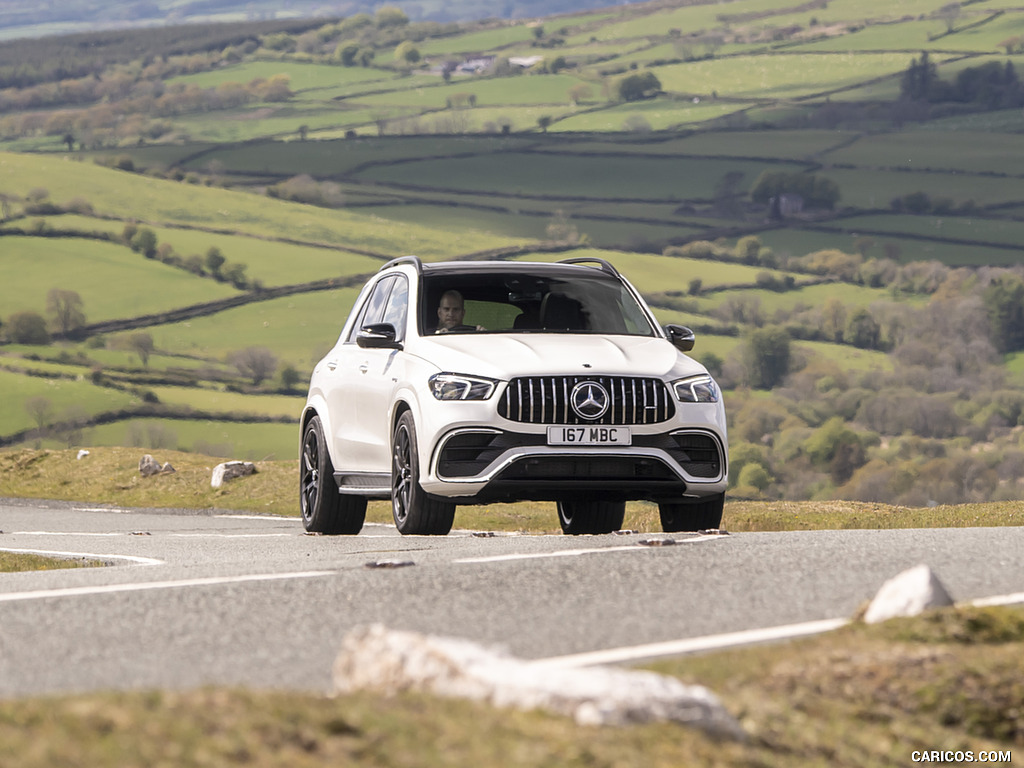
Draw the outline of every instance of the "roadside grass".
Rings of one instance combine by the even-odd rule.
[[[67,569],[87,567],[99,567],[102,563],[82,558],[64,558],[17,552],[0,551],[0,573],[8,573],[28,571]]]
[[[589,727],[539,711],[525,712],[410,692],[388,696],[367,692],[331,697],[318,693],[206,687],[192,690],[113,692],[0,700],[0,763],[29,768],[68,765],[113,768],[125,765],[171,765],[182,768],[242,763],[257,768],[337,765],[423,768],[497,766],[580,766],[749,768],[755,766],[866,768],[912,764],[913,752],[939,750],[986,752],[991,764],[1007,766],[1024,743],[1024,690],[1019,673],[1024,647],[1024,611],[1018,608],[954,608],[872,626],[856,623],[834,632],[800,640],[662,661],[649,665],[653,671],[710,688],[741,723],[749,738],[745,742],[719,741],[686,726],[665,724]],[[329,686],[330,670],[324,670],[324,690]]]
[[[0,496],[78,501],[144,508],[225,509],[298,517],[298,461],[256,461],[257,474],[225,484],[221,489],[212,489],[209,484],[211,469],[223,459],[171,450],[113,446],[92,448],[87,459],[77,460],[77,450],[23,449],[0,452]],[[1024,525],[1024,500],[925,508],[913,508],[852,501],[732,501],[727,499],[722,526],[727,531],[773,531],[1016,526]],[[558,532],[558,521],[553,502],[459,506],[455,521],[456,528],[531,533]],[[653,533],[661,530],[657,505],[647,502],[629,502],[623,527],[627,529]],[[149,452],[161,463],[170,462],[177,472],[143,479],[138,472],[139,458]],[[376,500],[369,505],[367,521],[392,523],[390,503]],[[297,445],[298,429],[293,425],[279,425],[294,431]]]

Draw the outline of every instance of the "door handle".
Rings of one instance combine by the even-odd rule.
[[[336,361],[329,361],[326,365],[327,365],[327,367],[330,371],[334,371],[337,367],[337,365],[338,365]]]
[[[362,363],[364,364],[359,365],[359,371],[365,375],[368,371],[368,364],[366,363]]]

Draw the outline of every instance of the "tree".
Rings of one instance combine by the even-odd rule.
[[[758,389],[771,389],[780,383],[789,371],[791,356],[791,340],[788,332],[782,327],[767,327],[753,331],[748,338],[744,350],[744,361],[746,365],[748,381],[751,387]]]
[[[296,386],[302,379],[302,375],[291,365],[286,365],[282,370],[280,376],[282,386],[285,390],[290,391],[294,390]]]
[[[32,312],[19,312],[11,315],[4,326],[6,336],[10,342],[21,344],[36,345],[50,344],[50,336],[47,330],[45,319],[39,314]]]
[[[580,240],[580,235],[577,227],[571,222],[570,217],[561,209],[557,209],[552,217],[551,221],[546,228],[546,235],[548,239],[562,242],[575,243]]]
[[[539,126],[543,132],[547,132],[548,127],[551,125],[553,118],[549,115],[542,115],[537,118],[538,127]]]
[[[51,423],[53,414],[53,405],[49,398],[42,396],[34,396],[26,400],[24,406],[26,411],[35,423],[40,431],[44,431]]]
[[[900,87],[901,96],[911,100],[927,100],[934,84],[938,79],[936,65],[930,60],[927,52],[923,52],[920,59],[913,59],[901,80]]]
[[[661,83],[652,71],[644,71],[644,72],[631,74],[624,77],[617,82],[617,95],[623,101],[636,101],[652,97],[661,91]]]
[[[568,94],[570,101],[573,106],[578,106],[580,102],[589,98],[593,95],[593,90],[589,85],[582,83],[574,85],[568,90]]]
[[[408,66],[414,65],[420,61],[421,56],[420,52],[413,42],[409,40],[405,40],[397,45],[395,49],[394,56],[395,60],[400,64]]]
[[[151,334],[144,332],[131,334],[128,339],[128,347],[137,353],[144,367],[148,367],[148,360],[155,347],[153,338]]]
[[[240,374],[250,379],[254,386],[258,386],[265,380],[273,375],[278,365],[278,360],[268,348],[260,346],[250,346],[243,350],[234,353],[230,356],[230,360]]]
[[[343,42],[338,45],[334,56],[341,62],[343,66],[350,67],[355,66],[358,62],[358,56],[360,52],[360,48],[359,44],[351,42]]]
[[[136,230],[130,239],[130,246],[133,251],[144,254],[147,258],[152,258],[156,255],[157,237],[154,231],[145,227]]]
[[[990,325],[992,342],[1000,352],[1010,352],[1024,349],[1024,279],[1016,275],[1007,274],[994,279],[985,290],[983,295]]]
[[[223,278],[241,291],[250,286],[246,274],[247,265],[240,263],[229,263],[223,271]]]
[[[223,254],[219,248],[215,246],[211,246],[207,251],[205,257],[205,266],[215,278],[221,278],[221,270],[226,260]]]
[[[935,15],[944,21],[946,25],[947,33],[952,33],[955,27],[955,23],[961,12],[961,7],[959,3],[955,2],[943,6]]]
[[[868,308],[860,307],[850,317],[845,333],[845,337],[848,342],[859,348],[866,349],[878,349],[881,335],[880,325],[875,321]]]
[[[404,26],[409,25],[409,19],[405,12],[400,8],[395,6],[382,6],[376,11],[375,18],[376,26],[381,29]]]
[[[52,318],[53,326],[58,333],[67,336],[73,334],[85,325],[86,318],[83,309],[83,302],[80,295],[76,291],[53,288],[47,293],[47,311]]]
[[[840,343],[843,341],[847,321],[845,304],[837,297],[833,296],[827,299],[821,310],[821,324],[822,334],[828,342]]]

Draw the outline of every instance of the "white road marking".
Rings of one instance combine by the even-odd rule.
[[[624,663],[717,650],[738,646],[789,639],[832,631],[852,623],[851,619],[840,618],[815,621],[692,638],[567,655],[536,660],[530,665],[542,668],[577,667]],[[974,599],[966,604],[978,607],[1003,606],[1024,603],[1024,592]]]
[[[1010,605],[1024,603],[1024,592],[1010,594],[976,599],[968,604],[978,607],[989,607]]]
[[[62,531],[13,531],[8,533],[11,535],[44,536],[105,537],[118,537],[126,535],[127,532],[84,532]]]
[[[275,515],[235,514],[219,514],[212,517],[219,519],[254,520],[287,521],[300,522],[300,518],[287,516]]]
[[[30,591],[17,593],[0,594],[0,603],[51,598],[75,597],[143,591],[233,584],[266,581],[274,581],[296,579],[307,579],[335,575],[337,571],[307,571],[275,574],[258,574],[230,577],[216,577],[120,584]]]
[[[633,552],[647,552],[653,549],[659,550],[663,548],[636,544],[616,546],[573,549],[539,553],[515,553],[503,555],[486,556],[455,559],[453,563],[466,564],[474,564],[511,561],[582,556],[582,555],[632,551]],[[696,536],[694,537],[675,540],[677,544],[699,543],[704,541],[721,540],[719,536]]]
[[[297,535],[293,532],[277,533],[251,534],[236,534],[209,532],[198,532],[194,533],[169,533],[168,536],[174,538],[200,538],[243,539],[283,537],[293,538]]]
[[[137,556],[110,554],[103,554],[80,552],[56,551],[49,550],[0,548],[1,551],[24,554],[34,554],[46,556],[80,558],[102,560],[112,559],[117,560],[124,560],[141,565],[161,565],[165,562],[159,559]]]
[[[533,667],[579,667],[632,662],[670,656],[674,656],[770,641],[786,639],[832,631],[850,623],[850,619],[830,619],[692,638],[553,657],[530,662]]]

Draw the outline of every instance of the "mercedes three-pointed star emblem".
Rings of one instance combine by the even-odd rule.
[[[584,381],[575,385],[570,395],[570,401],[573,411],[583,419],[595,420],[604,415],[610,405],[610,398],[606,389],[596,381]]]

